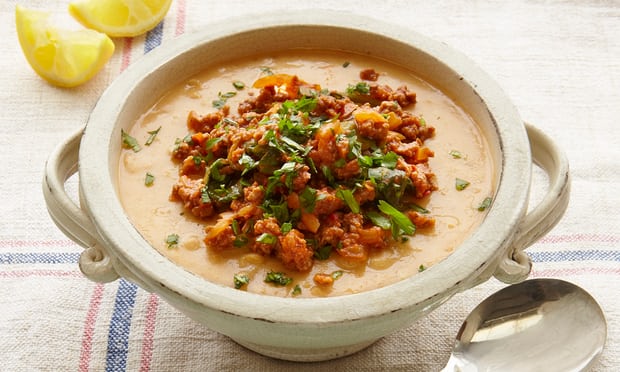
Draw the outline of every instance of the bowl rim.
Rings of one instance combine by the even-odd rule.
[[[120,275],[137,282],[146,289],[180,301],[189,301],[192,307],[207,308],[243,317],[295,324],[330,323],[373,317],[417,306],[427,306],[436,301],[441,293],[452,294],[475,284],[480,274],[487,271],[509,244],[517,225],[526,211],[531,175],[531,158],[527,134],[517,111],[497,83],[466,56],[449,46],[404,27],[361,16],[322,11],[309,13],[296,12],[244,17],[240,20],[222,22],[197,32],[183,35],[155,49],[127,68],[103,93],[90,115],[82,138],[79,155],[79,183],[81,199],[105,245],[106,253],[113,257]],[[355,32],[362,32],[405,43],[433,57],[462,76],[481,99],[495,125],[502,156],[498,171],[498,183],[493,203],[485,219],[473,234],[445,259],[421,273],[385,287],[350,295],[321,298],[286,298],[250,293],[212,283],[174,264],[146,242],[128,219],[116,194],[112,174],[101,169],[116,169],[110,165],[112,144],[117,138],[111,135],[118,126],[115,122],[124,106],[123,100],[131,95],[137,83],[162,66],[173,64],[175,57],[220,39],[264,29],[301,26],[306,27],[328,27]],[[370,23],[374,31],[367,31]]]

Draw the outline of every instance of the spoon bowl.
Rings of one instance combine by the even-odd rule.
[[[505,288],[488,297],[474,309],[466,319],[458,332],[455,345],[447,365],[443,371],[581,371],[591,366],[603,349],[606,340],[607,328],[605,317],[598,303],[583,289],[566,281],[554,279],[532,279]]]

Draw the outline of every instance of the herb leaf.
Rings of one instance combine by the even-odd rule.
[[[319,260],[326,260],[330,257],[332,250],[332,246],[330,245],[325,245],[321,247],[320,247],[314,251],[314,257]]]
[[[245,274],[235,274],[233,277],[233,281],[235,289],[240,289],[245,285],[249,284],[250,278]]]
[[[235,89],[240,90],[244,89],[246,84],[241,81],[233,81],[232,84]]]
[[[353,213],[359,213],[360,211],[360,207],[357,201],[354,197],[352,191],[348,189],[342,189],[342,188],[337,190],[336,195],[337,197],[345,202],[349,208]]]
[[[218,95],[218,99],[213,101],[212,102],[213,107],[220,109],[224,107],[225,106],[228,99],[236,95],[237,93],[233,91],[228,92],[224,93],[219,92]]]
[[[458,191],[461,191],[468,187],[470,184],[470,182],[459,178],[456,178],[455,181],[455,186]]]
[[[370,219],[373,224],[385,230],[390,230],[391,228],[391,222],[389,218],[377,212],[373,211],[366,212],[366,216]]]
[[[399,227],[406,235],[410,235],[414,234],[416,229],[415,226],[408,217],[388,203],[384,200],[380,200],[378,204],[379,210],[390,217],[393,224]]]
[[[486,197],[477,208],[478,211],[484,211],[490,206],[492,202],[492,198],[490,197]]]
[[[307,212],[311,213],[314,211],[315,205],[317,198],[317,190],[311,187],[306,186],[299,196],[302,207]]]
[[[167,243],[167,247],[170,249],[172,248],[176,248],[179,242],[179,235],[175,233],[168,235],[165,241]]]
[[[260,243],[272,245],[276,243],[277,242],[277,238],[275,235],[267,233],[262,233],[261,235],[256,238],[256,241]]]
[[[153,131],[150,131],[148,132],[149,136],[146,142],[145,143],[146,146],[150,146],[152,144],[160,130],[161,130],[161,125],[159,128]]]
[[[121,130],[121,137],[122,143],[125,148],[131,149],[135,152],[139,152],[141,149],[141,147],[136,139],[130,135],[122,129]]]
[[[292,292],[293,297],[294,296],[297,296],[301,294],[302,292],[302,290],[299,284],[297,284],[294,288]]]
[[[205,142],[205,150],[209,150],[224,138],[220,137],[214,137],[216,138],[211,138]]]
[[[145,178],[144,182],[145,186],[152,186],[154,182],[155,178],[154,175],[149,172],[147,172],[145,176]]]
[[[270,271],[266,276],[264,280],[264,281],[268,283],[272,283],[279,286],[285,286],[291,283],[294,280],[291,278],[286,276],[286,274],[279,272]]]

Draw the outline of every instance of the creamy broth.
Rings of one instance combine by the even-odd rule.
[[[294,286],[299,285],[301,292],[294,295],[300,297],[345,295],[382,287],[409,277],[445,258],[457,248],[481,222],[485,214],[477,209],[485,198],[492,196],[494,182],[493,165],[487,142],[476,125],[464,110],[430,84],[421,80],[405,69],[369,57],[336,52],[293,51],[272,56],[242,60],[207,70],[173,89],[144,114],[127,132],[140,143],[142,149],[138,152],[123,148],[119,165],[119,191],[122,204],[135,227],[159,252],[188,270],[213,282],[233,288],[233,275],[245,273],[251,280],[242,290],[269,295],[292,296]],[[202,114],[217,111],[212,105],[220,93],[235,91],[232,82],[241,80],[246,86],[226,102],[233,112],[252,89],[251,84],[263,74],[265,67],[275,72],[296,75],[310,83],[318,83],[324,88],[343,90],[349,85],[360,81],[360,69],[373,68],[381,74],[377,82],[396,88],[404,84],[417,94],[417,103],[407,109],[423,118],[436,129],[435,136],[424,143],[435,152],[429,163],[436,176],[439,189],[423,202],[436,220],[435,228],[428,230],[418,230],[407,242],[371,254],[366,265],[353,265],[332,253],[330,260],[316,260],[310,273],[288,271],[276,258],[262,256],[243,248],[214,253],[203,243],[205,223],[185,212],[181,203],[168,200],[173,186],[178,178],[178,162],[172,161],[171,152],[176,140],[189,134],[186,123],[188,113],[192,110]],[[265,283],[264,278],[270,271],[283,272],[294,280],[291,285],[283,287]],[[343,273],[331,286],[317,286],[312,279],[316,273],[331,274],[335,272]],[[166,240],[171,233],[179,236],[178,245],[170,249]],[[469,186],[459,191],[455,186],[456,177],[470,182]],[[143,145],[152,132],[161,127],[151,145]],[[155,177],[151,186],[144,185],[147,172]]]

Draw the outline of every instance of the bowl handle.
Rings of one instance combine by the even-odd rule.
[[[54,222],[63,233],[85,249],[79,257],[79,267],[86,277],[97,282],[111,282],[119,277],[114,268],[110,258],[103,249],[96,229],[86,212],[71,199],[65,189],[65,183],[71,176],[77,172],[80,142],[83,132],[82,128],[65,141],[57,146],[48,159],[45,166],[43,182],[43,193],[49,214]]]
[[[507,252],[507,256],[502,258],[494,276],[505,283],[514,283],[526,279],[531,270],[531,260],[524,250],[552,229],[560,220],[568,206],[570,191],[570,178],[568,161],[563,151],[544,133],[530,124],[525,123],[532,153],[533,161],[547,173],[549,180],[548,190],[542,201],[525,215],[516,231],[512,246]]]

